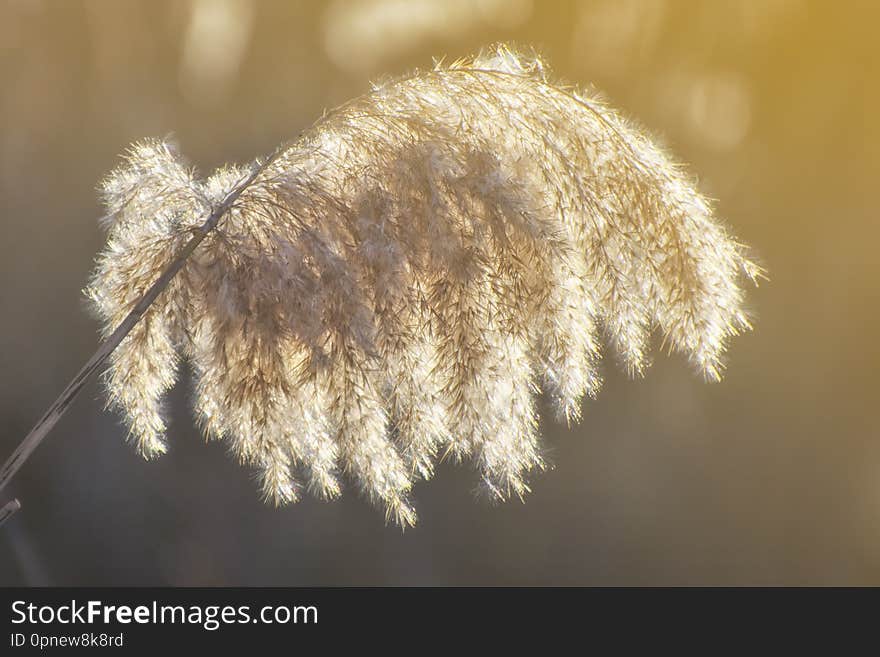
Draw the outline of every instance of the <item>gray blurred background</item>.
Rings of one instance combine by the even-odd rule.
[[[8,488],[25,506],[0,532],[0,585],[821,584],[880,584],[880,434],[875,414],[880,366],[877,185],[880,172],[878,3],[763,0],[712,3],[677,0],[383,0],[318,2],[227,0],[0,0],[0,458],[5,458],[97,345],[97,325],[86,312],[81,292],[102,242],[95,186],[131,140],[174,133],[191,160],[204,172],[226,161],[247,161],[305,129],[327,109],[369,89],[369,80],[431,64],[433,55],[456,58],[499,39],[537,48],[564,80],[594,85],[689,164],[737,236],[754,247],[772,279],[750,295],[757,331],[733,341],[726,380],[706,385],[681,358],[659,356],[643,380],[630,380],[610,361],[603,363],[606,384],[576,428],[543,423],[554,469],[535,477],[526,502],[492,506],[473,498],[477,476],[470,468],[442,465],[433,481],[415,487],[420,525],[403,533],[350,490],[336,503],[306,500],[278,511],[261,505],[250,474],[237,466],[218,443],[205,444],[192,423],[188,380],[173,391],[169,455],[147,464],[126,443],[118,418],[104,410],[100,387],[93,382]]]

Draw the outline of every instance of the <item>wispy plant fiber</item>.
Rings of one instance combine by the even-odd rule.
[[[181,356],[192,364],[196,378],[196,413],[208,436],[225,439],[239,460],[258,469],[264,496],[277,503],[295,501],[304,481],[317,496],[336,497],[343,472],[402,526],[416,521],[409,494],[414,478],[428,478],[439,455],[474,459],[486,489],[499,500],[525,493],[527,473],[543,466],[534,399],[541,388],[552,398],[561,420],[577,420],[583,395],[593,395],[601,384],[596,368],[601,332],[633,373],[645,369],[647,339],[653,329],[711,380],[720,378],[727,339],[748,327],[740,281],[759,274],[682,170],[648,139],[602,102],[547,81],[542,63],[499,48],[487,54],[380,85],[325,117],[257,175],[112,357],[106,379],[111,401],[124,413],[139,451],[150,458],[166,451],[162,397],[175,382]],[[118,323],[203,219],[249,171],[229,166],[200,181],[169,142],[147,141],[136,144],[102,186],[109,235],[88,292],[108,332]]]

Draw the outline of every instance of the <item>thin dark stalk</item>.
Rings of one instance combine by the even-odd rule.
[[[0,527],[13,515],[22,507],[18,499],[13,499],[0,509]]]
[[[0,470],[0,491],[7,484],[63,415],[89,379],[99,368],[140,320],[149,308],[184,265],[187,259],[204,239],[216,226],[225,213],[229,210],[241,194],[276,157],[277,153],[259,165],[221,201],[202,225],[193,231],[194,235],[186,244],[110,336],[105,340],[18,446]],[[14,503],[10,502],[3,510],[4,511]],[[7,516],[1,516],[0,522]]]

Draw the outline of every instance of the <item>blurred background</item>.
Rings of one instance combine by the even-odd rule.
[[[370,80],[432,65],[432,57],[466,55],[493,41],[509,41],[543,53],[557,77],[601,90],[615,106],[635,118],[690,167],[735,234],[755,248],[771,279],[750,294],[757,330],[732,342],[727,376],[721,384],[706,384],[679,358],[658,355],[644,380],[630,380],[609,360],[602,367],[607,382],[577,428],[543,423],[554,469],[534,477],[527,501],[495,506],[473,499],[477,476],[470,468],[442,464],[434,480],[414,488],[421,524],[403,534],[351,490],[333,504],[308,499],[279,511],[262,505],[249,473],[237,466],[218,443],[204,444],[190,415],[191,384],[184,380],[171,395],[170,454],[147,464],[124,441],[125,431],[93,381],[2,496],[19,496],[24,509],[0,530],[0,585],[379,585],[880,584],[880,435],[876,411],[880,367],[877,186],[880,172],[880,48],[876,40],[880,3],[791,0],[712,2],[677,0],[335,0],[330,2],[226,0],[0,0],[0,458],[4,459],[97,346],[97,323],[87,314],[81,292],[103,240],[95,187],[131,140],[173,134],[200,171],[265,154],[315,121],[323,111],[368,90]]]

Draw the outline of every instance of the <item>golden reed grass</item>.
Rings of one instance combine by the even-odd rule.
[[[429,478],[438,455],[474,459],[486,490],[498,500],[527,492],[526,474],[543,466],[535,406],[536,393],[545,390],[563,421],[578,420],[582,397],[597,392],[600,333],[633,373],[644,370],[649,333],[655,329],[709,379],[720,379],[726,340],[749,326],[740,281],[760,274],[685,174],[651,140],[598,100],[547,80],[542,62],[499,49],[376,86],[370,93],[335,110],[273,159],[245,185],[231,207],[111,357],[106,381],[111,401],[124,413],[139,451],[148,459],[166,451],[162,398],[175,381],[181,357],[191,362],[196,378],[196,413],[208,437],[224,439],[241,462],[259,469],[264,496],[276,503],[295,501],[304,482],[313,493],[329,498],[339,495],[343,473],[402,526],[416,521],[408,493],[415,478]],[[228,166],[201,181],[169,142],[147,141],[132,146],[123,164],[102,183],[108,239],[87,292],[109,335],[221,201],[253,170]]]

